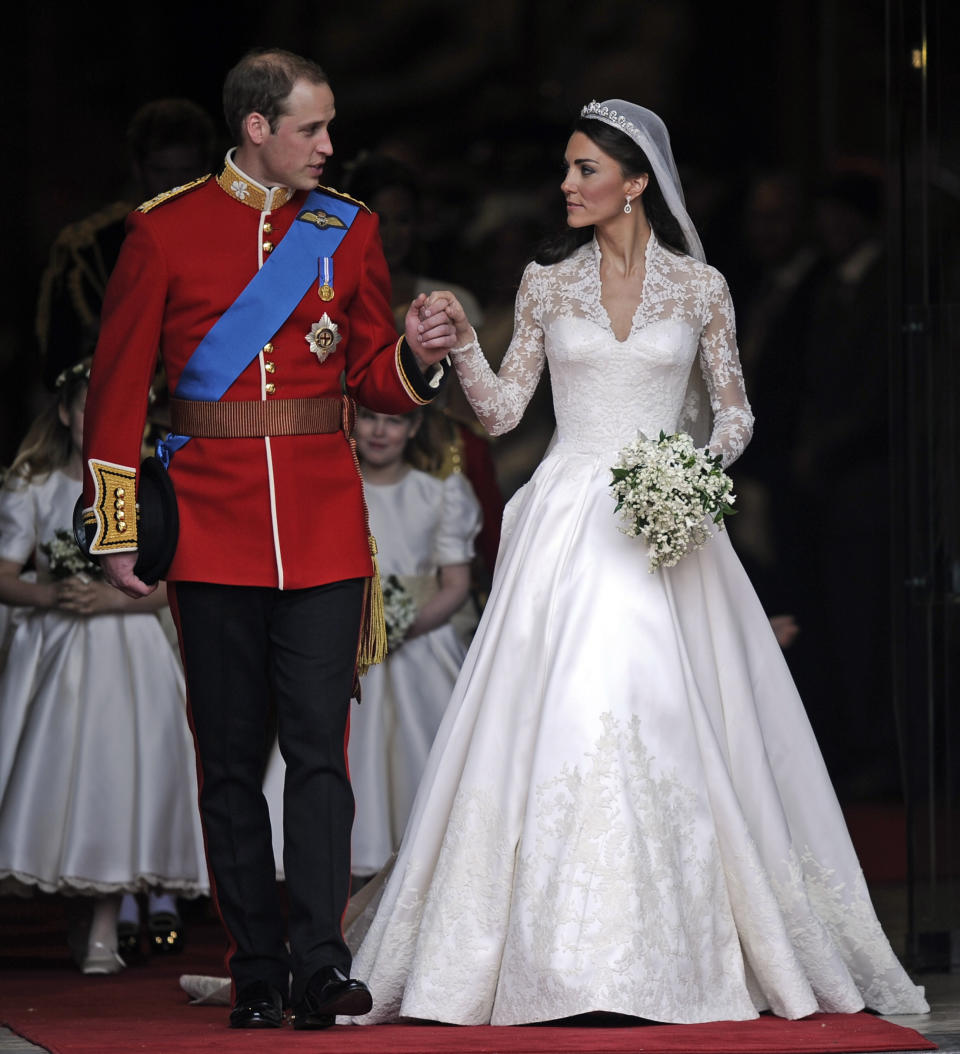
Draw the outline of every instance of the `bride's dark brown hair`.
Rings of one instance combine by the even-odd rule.
[[[645,173],[649,180],[642,197],[645,214],[658,241],[667,248],[677,253],[689,254],[689,247],[680,225],[667,206],[646,154],[631,138],[604,122],[588,118],[579,118],[572,130],[581,132],[619,164],[624,179]],[[540,246],[534,258],[536,263],[544,265],[556,263],[566,258],[593,237],[593,226],[582,228],[566,228]]]

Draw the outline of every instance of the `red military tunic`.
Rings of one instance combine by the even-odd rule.
[[[159,351],[172,393],[195,347],[241,292],[302,209],[306,193],[261,186],[230,164],[229,156],[221,176],[157,198],[129,216],[126,239],[108,287],[86,406],[84,507],[94,506],[98,477],[105,496],[91,553],[134,551],[136,524],[123,510],[136,475],[149,390]],[[173,456],[169,467],[180,514],[179,542],[167,579],[297,589],[372,574],[359,471],[343,432],[329,434],[231,439],[194,438]],[[251,349],[251,362],[222,397],[226,401],[340,396],[342,375],[349,395],[380,413],[404,413],[428,401],[436,392],[421,375],[405,342],[398,342],[391,308],[389,275],[381,249],[377,217],[362,207],[334,256],[334,300],[325,302],[319,298],[317,280],[266,346]],[[343,338],[322,364],[310,349],[306,336],[325,311]]]

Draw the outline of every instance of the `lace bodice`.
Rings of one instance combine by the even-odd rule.
[[[549,267],[531,263],[525,270],[516,299],[514,336],[498,374],[492,372],[475,340],[452,354],[464,390],[480,421],[493,436],[517,426],[545,364],[549,362],[559,445],[579,451],[614,451],[635,437],[638,430],[651,437],[683,430],[721,455],[725,467],[738,458],[751,437],[753,418],[745,391],[736,343],[733,307],[725,280],[717,270],[690,257],[668,252],[650,235],[642,294],[627,340],[617,341],[601,299],[600,250],[595,240],[583,246],[566,259]]]

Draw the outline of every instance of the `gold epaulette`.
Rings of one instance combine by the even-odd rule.
[[[366,213],[372,213],[373,210],[362,201],[334,188],[319,184],[316,189],[337,198],[357,205],[363,209]]]
[[[137,211],[145,214],[160,205],[200,186],[212,177],[209,173],[199,178],[184,184],[165,191],[138,206]]]

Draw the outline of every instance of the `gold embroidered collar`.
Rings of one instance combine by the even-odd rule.
[[[282,186],[267,188],[240,170],[233,162],[234,150],[230,150],[226,156],[223,169],[217,177],[218,184],[226,193],[236,200],[260,212],[266,212],[278,209],[288,202],[294,195],[295,190]]]

